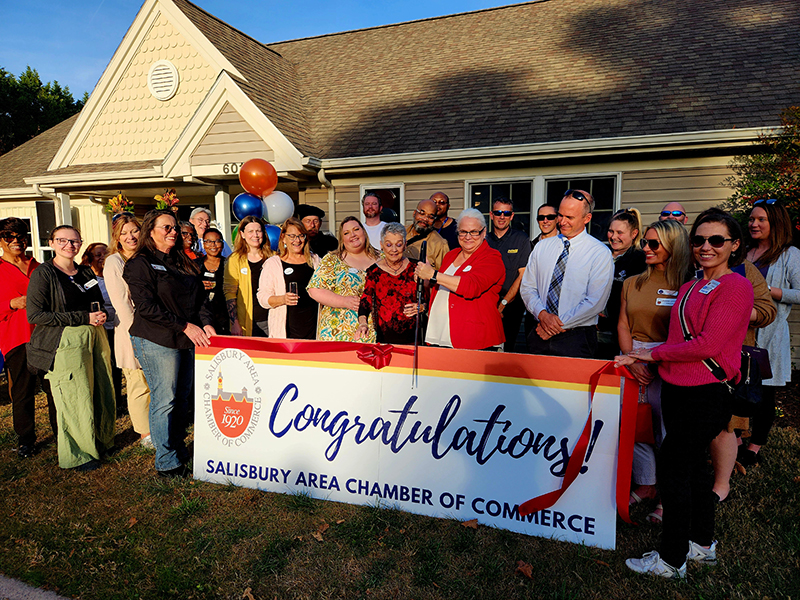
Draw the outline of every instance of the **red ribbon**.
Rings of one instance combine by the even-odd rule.
[[[628,510],[632,461],[638,397],[638,385],[625,385],[629,379],[635,384],[634,378],[626,368],[616,368],[613,361],[609,361],[601,368],[590,376],[590,407],[584,428],[568,461],[567,469],[560,488],[529,500],[520,505],[519,514],[523,516],[549,508],[556,503],[576,479],[584,462],[592,427],[592,408],[594,397],[601,375],[606,374],[619,376],[625,379],[622,383],[623,388],[617,473],[616,498],[618,512],[624,521],[631,523]]]

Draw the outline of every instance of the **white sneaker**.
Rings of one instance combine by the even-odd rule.
[[[686,562],[678,569],[671,566],[662,559],[657,551],[653,551],[644,554],[641,559],[627,559],[625,565],[635,572],[660,576],[665,578],[674,579],[684,579],[686,576]]]
[[[155,447],[153,443],[150,435],[148,433],[148,435],[140,439],[140,442],[141,446],[147,449],[154,449]]]
[[[708,549],[702,547],[694,542],[690,541],[690,549],[686,556],[687,559],[709,565],[717,565],[717,560],[716,551],[717,541],[714,541]]]

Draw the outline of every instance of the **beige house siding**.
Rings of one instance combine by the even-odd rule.
[[[197,107],[209,91],[217,76],[216,72],[162,14],[157,17],[135,56],[117,82],[108,102],[92,126],[71,164],[83,164],[161,159],[167,154],[186,126]],[[170,60],[178,70],[179,82],[176,94],[168,101],[160,101],[153,97],[147,85],[148,74],[152,65],[159,60]]]
[[[201,142],[192,154],[190,163],[192,167],[237,162],[244,162],[253,158],[261,158],[268,161],[274,161],[275,153],[230,104],[226,104],[214,123],[206,133]]]
[[[449,215],[456,218],[465,205],[464,202],[464,194],[465,186],[463,180],[448,180],[446,181],[422,182],[410,183],[405,185],[405,224],[413,222],[413,213],[418,203],[422,200],[429,199],[435,192],[443,192],[450,198],[450,207]]]
[[[703,168],[688,168],[623,172],[621,184],[621,206],[626,207],[636,207],[641,211],[644,224],[648,224],[657,219],[663,206],[669,202],[680,202],[686,208],[691,222],[694,217],[705,209],[718,205],[729,197],[731,190],[723,186],[722,182],[734,172],[724,166]]]
[[[336,224],[332,229],[336,232],[339,223],[347,216],[355,216],[360,219],[360,190],[358,186],[336,186],[335,191],[336,215]]]
[[[81,238],[85,241],[81,249],[81,253],[85,250],[88,245],[95,242],[110,243],[111,232],[109,215],[104,210],[104,206],[96,204],[88,199],[71,199],[71,213],[73,224],[81,233]]]

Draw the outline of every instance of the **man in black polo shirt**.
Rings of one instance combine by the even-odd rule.
[[[514,352],[517,338],[525,308],[524,304],[519,294],[519,288],[531,251],[531,241],[525,233],[511,228],[514,212],[513,201],[499,196],[493,203],[491,215],[492,230],[486,237],[489,246],[500,252],[506,271],[505,281],[501,290],[498,310],[502,316],[506,341],[504,347],[504,352]]]

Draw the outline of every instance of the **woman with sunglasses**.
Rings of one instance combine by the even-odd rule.
[[[609,298],[605,308],[598,318],[598,343],[597,358],[611,360],[619,353],[620,347],[617,337],[617,328],[620,312],[620,297],[625,279],[641,273],[646,269],[644,252],[639,248],[639,243],[642,238],[642,226],[640,212],[635,208],[624,208],[613,214],[607,230],[608,243],[614,263],[614,277]]]
[[[253,216],[246,216],[240,221],[233,252],[228,258],[224,274],[224,292],[231,324],[231,335],[242,336],[268,337],[268,313],[259,303],[256,297],[258,283],[264,262],[273,255],[263,219]]]
[[[477,209],[469,208],[462,211],[457,220],[457,234],[460,247],[447,253],[441,266],[441,273],[428,263],[417,263],[416,276],[430,283],[432,290],[428,325],[425,340],[427,345],[467,349],[496,350],[505,340],[501,315],[496,308],[499,301],[499,294],[505,279],[505,268],[499,252],[489,246],[486,240],[486,219]]]
[[[181,221],[180,224],[181,234],[184,251],[191,260],[195,260],[198,258],[198,254],[193,249],[197,247],[198,237],[194,225],[187,221]]]
[[[755,201],[748,223],[747,257],[759,270],[766,279],[771,295],[777,306],[777,316],[771,324],[757,331],[757,346],[768,349],[772,378],[762,381],[762,400],[755,408],[755,412],[752,416],[752,432],[749,443],[743,443],[739,448],[738,460],[744,466],[752,466],[760,460],[759,450],[766,443],[775,415],[775,396],[778,389],[786,385],[791,379],[791,354],[788,318],[793,304],[800,303],[800,251],[792,245],[793,228],[788,211],[779,201],[772,199]]]
[[[685,578],[687,559],[708,564],[716,562],[716,542],[714,538],[714,517],[719,498],[712,490],[713,478],[707,463],[707,450],[710,444],[728,425],[732,412],[732,398],[729,386],[740,380],[741,349],[753,308],[753,289],[748,280],[731,270],[742,261],[744,251],[741,229],[735,219],[727,213],[708,211],[695,220],[690,237],[695,261],[703,270],[702,278],[689,281],[681,287],[671,311],[667,342],[655,348],[635,350],[616,359],[616,366],[630,366],[639,362],[657,362],[662,384],[662,411],[666,433],[661,446],[659,477],[664,514],[660,552],[648,552],[640,559],[628,559],[625,564],[634,571],[670,578]],[[722,381],[715,373],[724,373]]]
[[[130,330],[135,355],[142,367],[151,395],[149,418],[151,439],[156,450],[155,467],[159,475],[165,477],[183,477],[187,475],[190,456],[185,442],[194,385],[194,355],[196,346],[208,347],[210,336],[215,335],[212,315],[205,304],[205,295],[198,266],[185,254],[178,223],[170,210],[152,210],[145,215],[135,253],[125,264],[123,277],[130,290],[131,299],[135,307],[134,318]]]
[[[656,221],[649,226],[641,243],[647,268],[639,275],[626,279],[622,286],[620,309],[617,328],[620,351],[627,355],[634,350],[653,349],[666,341],[671,310],[679,289],[690,277],[692,254],[686,229],[677,221]],[[655,445],[637,442],[634,447],[632,478],[637,487],[631,492],[630,505],[657,498],[655,448],[660,447],[664,432],[661,411],[661,381],[654,368],[644,363],[635,363],[628,367],[640,385],[639,401],[651,404]],[[659,504],[647,517],[651,522],[661,522],[664,508]]]
[[[557,223],[557,208],[546,204],[539,207],[537,211],[537,215],[536,219],[540,232],[532,241],[532,248],[540,241],[549,237],[553,237],[558,234]]]
[[[281,234],[278,242],[279,254],[271,257],[264,263],[259,282],[257,296],[259,303],[269,312],[269,337],[274,338],[305,339],[315,339],[318,310],[318,303],[308,294],[307,287],[320,260],[316,254],[311,253],[306,228],[299,219],[293,217],[286,220],[281,227]]]
[[[26,309],[29,283],[33,271],[41,265],[33,258],[25,256],[29,240],[28,224],[20,218],[10,217],[0,220],[0,278],[4,283],[0,288],[0,351],[4,357],[5,367],[9,382],[9,393],[12,404],[13,429],[18,437],[17,455],[21,458],[30,458],[34,453],[36,441],[35,424],[35,400],[37,384],[40,378],[29,370],[27,345],[34,327],[27,320]],[[43,388],[46,393],[51,427],[55,436],[57,431],[55,406],[47,381],[43,381]]]
[[[323,258],[307,286],[309,294],[320,306],[317,327],[317,339],[332,341],[355,341],[358,334],[358,310],[366,279],[366,272],[380,257],[379,253],[369,244],[366,231],[360,221],[354,216],[348,216],[339,225],[339,251],[331,252]],[[371,316],[368,319],[367,335],[360,334],[360,341],[374,343],[377,338]]]
[[[96,276],[90,267],[74,263],[82,243],[78,229],[65,225],[52,229],[49,245],[56,255],[33,272],[28,290],[27,309],[28,321],[36,326],[28,344],[28,364],[44,373],[50,384],[57,411],[59,467],[91,472],[101,466],[100,460],[113,449],[116,412],[110,362],[110,349],[103,325],[108,315],[101,309],[103,299]]]
[[[138,243],[141,225],[138,219],[132,213],[119,213],[113,217],[111,243],[105,261],[103,271],[109,297],[116,313],[116,325],[113,341],[116,360],[125,378],[128,411],[134,431],[140,435],[140,443],[144,448],[153,449],[150,433],[149,418],[150,391],[140,364],[135,356],[129,332],[134,318],[134,309],[127,283],[123,279],[124,266],[129,259],[133,257]]]
[[[199,255],[195,261],[201,270],[206,299],[213,316],[213,325],[217,335],[230,335],[230,322],[223,290],[226,259],[223,255],[224,243],[222,234],[217,228],[207,228],[203,234],[202,243],[204,254]]]

